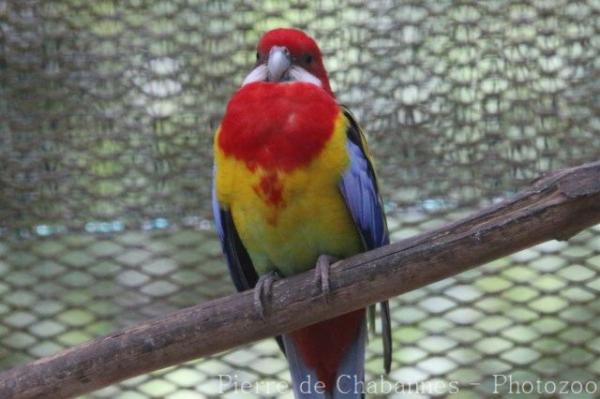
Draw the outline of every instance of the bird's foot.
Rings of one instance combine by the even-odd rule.
[[[330,285],[329,275],[331,264],[337,261],[337,259],[331,256],[327,255],[320,255],[317,261],[315,269],[315,286],[319,289],[319,293],[324,297],[326,302],[331,290]]]
[[[265,319],[266,311],[266,306],[267,302],[271,295],[272,287],[273,283],[280,278],[279,274],[275,271],[271,271],[266,274],[260,276],[258,280],[254,289],[254,307],[256,311],[263,320]]]

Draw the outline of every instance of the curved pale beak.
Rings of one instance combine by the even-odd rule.
[[[286,79],[287,73],[291,66],[291,59],[289,51],[286,47],[278,46],[273,46],[270,51],[267,63],[267,71],[268,69],[267,78],[268,80],[277,82]]]

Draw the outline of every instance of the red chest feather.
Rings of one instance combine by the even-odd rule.
[[[334,98],[317,86],[303,82],[281,83],[257,82],[244,86],[230,99],[221,127],[218,144],[223,152],[246,162],[249,168],[253,169],[257,166],[267,169],[277,169],[289,171],[306,165],[317,156],[333,133],[335,119],[339,110]]]

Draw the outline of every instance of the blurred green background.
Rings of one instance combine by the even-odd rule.
[[[600,3],[596,1],[372,1],[269,1],[265,2],[181,0],[77,1],[0,0],[0,371],[152,317],[233,292],[212,226],[209,199],[213,135],[229,98],[254,63],[255,44],[263,31],[280,25],[304,28],[320,42],[337,98],[352,109],[367,130],[381,180],[393,240],[405,238],[456,219],[511,194],[544,171],[600,159]],[[460,392],[382,394],[383,386],[370,398],[505,397],[506,390],[494,395],[493,374],[505,373],[523,381],[600,381],[599,301],[595,299],[600,286],[600,230],[597,226],[567,242],[549,242],[392,300],[395,348],[393,370],[384,380],[408,384],[460,383]],[[280,381],[289,381],[286,362],[271,339],[219,355],[129,380],[93,394],[89,398],[291,398],[291,393],[274,394]],[[367,353],[368,380],[378,380],[382,373],[380,339],[372,338]],[[218,386],[220,373],[256,384],[259,393],[243,393]],[[596,394],[570,394],[551,397],[597,398]]]

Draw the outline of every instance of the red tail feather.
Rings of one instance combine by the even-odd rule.
[[[357,338],[360,326],[364,317],[365,311],[362,309],[338,317],[315,324],[294,332],[290,334],[304,362],[307,366],[316,370],[317,378],[324,383],[327,390],[331,391],[335,385],[335,379],[343,357],[353,341]]]

